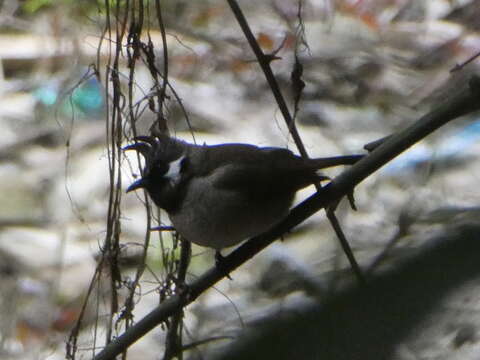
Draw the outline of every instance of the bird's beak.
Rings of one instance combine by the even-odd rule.
[[[129,186],[126,190],[126,193],[142,188],[145,188],[147,184],[147,182],[144,178],[140,178]]]

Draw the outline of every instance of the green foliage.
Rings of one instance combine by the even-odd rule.
[[[34,14],[40,11],[46,10],[57,7],[62,6],[70,8],[81,8],[88,11],[95,10],[105,2],[97,0],[84,0],[80,1],[72,0],[25,0],[22,5],[22,10],[27,14]]]
[[[72,0],[27,0],[23,3],[22,8],[26,13],[32,14],[44,9],[47,8],[54,6],[59,4],[72,3]]]

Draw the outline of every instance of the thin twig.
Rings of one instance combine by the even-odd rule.
[[[286,122],[293,139],[301,155],[305,157],[309,157],[307,153],[289,110],[284,98],[281,93],[279,86],[271,69],[270,64],[272,57],[264,54],[250,28],[238,4],[235,0],[227,0],[236,19],[239,24],[261,67],[281,112]]]
[[[169,360],[176,356],[181,360],[182,358],[182,329],[183,327],[182,322],[184,314],[183,308],[180,308],[171,318],[166,338],[165,351],[163,359],[165,360]],[[176,285],[177,292],[187,291],[185,287],[185,283],[187,271],[191,256],[191,242],[182,239],[181,244],[181,253],[179,262],[179,266],[177,274]],[[188,294],[182,294],[185,296]]]
[[[467,65],[473,61],[480,56],[480,51],[476,53],[469,58],[467,60],[460,64],[456,64],[450,71],[450,73],[456,72],[462,69]]]
[[[168,64],[168,49],[166,37],[166,32],[164,24],[161,5],[159,0],[155,0],[155,7],[157,19],[158,22],[162,40],[163,52],[163,64],[162,85],[159,92],[158,97],[158,109],[156,129],[163,133],[167,132],[168,134],[168,129],[165,116],[164,115],[164,104],[166,97],[166,92],[169,81],[168,80],[169,69]],[[153,44],[149,34],[149,46],[152,46],[153,51]]]
[[[213,336],[208,338],[197,341],[187,344],[182,347],[182,351],[184,351],[201,346],[202,345],[221,340],[233,340],[236,338],[232,336]]]
[[[347,240],[345,235],[335,214],[334,208],[329,207],[326,212],[327,216],[339,240],[343,250],[347,257],[352,267],[352,269],[360,284],[365,285],[366,281],[364,276],[355,258]]]

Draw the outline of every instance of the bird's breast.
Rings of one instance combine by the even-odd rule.
[[[181,204],[175,211],[169,212],[169,216],[174,226],[184,238],[199,245],[219,249],[235,245],[242,241],[265,231],[280,221],[287,214],[295,193],[289,192],[267,197],[254,197],[242,191],[219,189],[213,186],[213,179],[209,177],[191,179],[185,190]]]

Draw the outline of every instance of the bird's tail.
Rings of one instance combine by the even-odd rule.
[[[345,156],[340,156],[320,158],[310,159],[307,161],[316,169],[320,169],[337,166],[342,165],[351,165],[355,163],[365,156],[363,155],[347,155]]]

